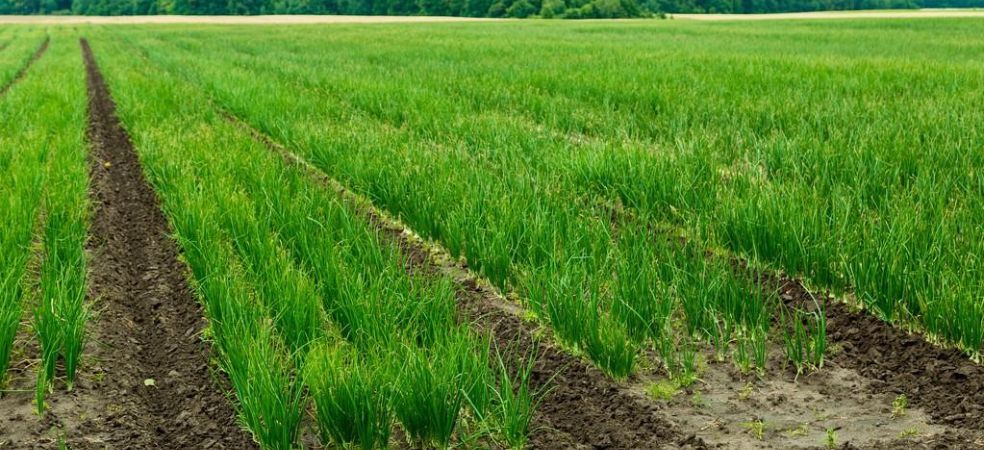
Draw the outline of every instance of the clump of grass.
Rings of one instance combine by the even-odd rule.
[[[625,379],[633,372],[639,348],[620,324],[612,321],[606,317],[600,319],[601,323],[590,327],[584,347],[586,352],[594,363],[604,372],[615,379]]]
[[[315,406],[315,417],[322,443],[326,446],[351,447],[369,450],[387,447],[393,422],[393,413],[390,404],[392,385],[379,371],[361,361],[347,348],[331,349],[326,345],[308,354],[305,379]]]
[[[827,428],[825,434],[825,438],[824,443],[825,447],[829,449],[833,449],[837,447],[837,434],[835,428]]]
[[[823,311],[807,312],[781,308],[781,318],[785,325],[782,337],[787,358],[794,365],[797,375],[808,369],[818,369],[822,367],[826,349],[826,319]]]
[[[695,374],[682,374],[677,376],[666,378],[656,382],[651,383],[646,390],[647,394],[653,399],[666,401],[671,399],[684,389],[692,385],[696,380]]]
[[[493,419],[497,424],[498,433],[511,449],[520,450],[526,447],[533,417],[542,399],[549,394],[551,381],[549,380],[538,388],[532,386],[532,378],[538,352],[535,347],[524,361],[510,368],[501,353],[496,351],[497,385],[493,391],[494,395],[492,403]]]
[[[668,379],[650,384],[647,388],[646,392],[651,398],[664,401],[669,400],[680,391],[680,385],[671,379]]]
[[[910,428],[906,428],[899,433],[899,437],[903,439],[908,439],[912,438],[917,437],[920,433],[918,429],[914,427]]]
[[[0,387],[5,386],[6,376],[21,314],[21,294],[20,271],[9,267],[4,267],[0,273]]]
[[[786,430],[789,435],[793,437],[801,437],[805,436],[809,434],[809,423],[801,423],[798,427],[792,428]]]
[[[459,421],[459,413],[466,400],[462,389],[463,376],[455,370],[456,364],[445,362],[444,358],[455,355],[443,355],[439,357],[419,351],[408,350],[403,358],[394,399],[394,411],[404,429],[414,442],[420,445],[446,449],[450,447],[453,435]]]
[[[223,366],[237,395],[240,417],[264,448],[279,450],[289,450],[294,449],[305,408],[304,389],[300,373],[294,369],[294,363],[284,350],[283,344],[279,343],[268,326],[251,326],[244,322],[247,332],[230,333],[227,327],[223,332],[222,356],[225,362]]]
[[[908,405],[908,400],[906,394],[899,394],[892,402],[892,418],[898,418],[906,416]]]
[[[766,424],[764,420],[760,419],[755,419],[747,422],[743,422],[742,425],[752,436],[759,440],[763,440],[765,435],[766,428]]]
[[[37,415],[43,416],[46,409],[45,396],[51,387],[51,383],[55,378],[56,363],[61,347],[62,334],[59,322],[51,308],[51,305],[42,300],[35,310],[34,323],[34,328],[41,347],[41,359],[36,379],[35,400]]]

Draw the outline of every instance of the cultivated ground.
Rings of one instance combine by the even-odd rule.
[[[32,25],[0,27],[0,192],[0,217],[12,225],[0,233],[2,256],[0,312],[14,318],[10,369],[0,394],[0,448],[320,448],[350,443],[401,448],[676,449],[733,448],[984,448],[984,377],[979,270],[984,160],[979,126],[984,25],[971,19],[828,22],[699,23],[695,21],[438,23],[359,26],[360,21],[453,21],[449,18],[284,18],[40,18],[36,20],[104,20],[118,27]],[[60,296],[85,302],[88,313],[82,363],[72,385],[62,347],[72,335],[42,333],[48,308],[62,318]],[[59,193],[67,186],[86,201],[83,234],[60,235]],[[65,244],[85,252],[84,264],[51,272]],[[310,24],[272,27],[210,27],[208,22]],[[125,26],[150,19],[191,25]],[[65,285],[84,289],[76,298],[49,287]],[[347,20],[357,24],[321,26],[307,20]]]

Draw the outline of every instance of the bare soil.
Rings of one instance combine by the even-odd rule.
[[[102,344],[113,349],[112,358],[103,360],[109,382],[103,392],[123,405],[122,413],[93,420],[93,429],[88,435],[108,432],[107,441],[118,440],[118,448],[220,448],[239,449],[254,448],[251,437],[237,424],[233,407],[223,393],[228,391],[210,371],[208,346],[199,335],[205,326],[202,311],[185,278],[189,270],[179,261],[178,250],[155,193],[144,177],[137,154],[115,114],[115,105],[87,42],[81,42],[86,65],[89,94],[89,139],[92,150],[90,164],[93,198],[97,206],[92,223],[92,243],[91,284],[94,295],[106,306],[100,321],[108,326],[99,329]]]
[[[129,137],[117,120],[114,104],[86,40],[81,42],[86,67],[89,96],[89,126],[91,194],[94,204],[89,245],[89,299],[99,310],[89,327],[90,343],[77,385],[71,393],[60,390],[48,397],[52,408],[42,421],[32,414],[32,392],[19,392],[4,399],[3,409],[8,412],[0,422],[0,448],[51,448],[60,441],[75,449],[256,449],[250,436],[237,424],[233,407],[223,393],[228,391],[219,378],[210,372],[209,349],[200,334],[205,325],[202,311],[187,283],[186,272],[157,199],[145,178]]]
[[[828,344],[831,349],[828,358],[832,365],[854,370],[868,379],[865,390],[870,393],[894,396],[905,394],[911,406],[923,409],[929,417],[928,423],[945,426],[965,440],[957,448],[984,448],[984,367],[971,361],[960,351],[931,344],[921,336],[885,322],[864,311],[857,310],[840,301],[827,301],[825,310],[827,318]],[[831,297],[826,293],[811,293],[800,281],[785,276],[763,280],[765,284],[777,287],[786,302],[802,305],[813,304],[812,298]]]

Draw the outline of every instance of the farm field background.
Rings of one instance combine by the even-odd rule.
[[[0,25],[0,193],[0,249],[0,379],[6,383],[0,399],[0,449],[65,443],[72,448],[190,448],[208,441],[223,448],[322,446],[609,448],[725,448],[984,446],[984,369],[978,364],[984,344],[984,112],[984,24],[975,18],[740,22],[498,22],[349,25]]]

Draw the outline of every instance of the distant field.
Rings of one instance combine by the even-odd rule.
[[[192,448],[205,441],[218,448],[376,447],[421,448],[801,448],[976,448],[984,445],[984,227],[984,20],[934,17],[929,11],[804,14],[795,18],[872,17],[863,21],[494,21],[454,23],[452,18],[282,17],[39,18],[40,22],[0,27],[0,348],[0,449],[65,442],[70,448]],[[375,21],[448,21],[363,25]]]
[[[672,14],[673,18],[679,19],[717,21],[751,20],[781,20],[804,19],[895,19],[936,18],[984,18],[984,10],[976,9],[926,9],[924,10],[872,10],[850,11],[830,11],[787,13],[757,14]]]
[[[495,21],[504,19],[426,16],[359,16],[337,15],[277,15],[255,16],[180,16],[172,15],[138,16],[28,16],[0,15],[0,24],[132,24],[313,24],[414,23]]]
[[[0,24],[244,24],[343,24],[394,23],[468,22],[483,21],[503,21],[508,19],[426,16],[362,16],[340,15],[271,15],[249,16],[191,16],[169,15],[145,16],[84,16],[0,15]],[[872,19],[927,18],[984,18],[984,10],[972,9],[928,9],[924,10],[875,10],[756,14],[671,14],[673,19],[717,21],[817,19],[841,19],[864,18]],[[649,20],[647,19],[621,19],[618,21],[631,20]]]

